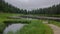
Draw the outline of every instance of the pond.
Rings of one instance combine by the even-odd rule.
[[[28,24],[24,24],[18,23],[20,24],[12,24],[5,28],[4,32],[2,33],[5,34],[6,34],[11,31],[14,33],[22,28],[24,28],[22,27]]]
[[[7,26],[3,32],[3,34],[7,34],[9,32],[13,32],[14,33],[22,28],[26,25],[28,25],[26,21],[25,24],[21,24],[24,23],[19,21],[18,23],[14,24],[8,25],[8,28]],[[34,20],[36,19],[29,18],[25,18],[28,20]],[[9,22],[12,23],[11,21],[7,21],[8,24]],[[15,23],[15,22],[16,21],[12,22]],[[24,19],[24,18],[23,17],[23,19]],[[29,23],[30,23],[30,22],[29,21]]]

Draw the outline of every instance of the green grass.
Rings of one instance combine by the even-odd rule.
[[[2,33],[5,28],[6,27],[4,23],[0,23],[0,33]]]
[[[53,24],[59,26],[60,28],[60,22],[51,20],[50,19],[49,24]]]
[[[20,30],[19,30],[14,34],[53,34],[53,32],[51,28],[47,25],[42,23],[42,20],[37,20],[33,19],[33,20],[21,19],[7,19],[8,16],[20,16],[22,14],[18,14],[6,13],[0,13],[0,31],[2,32],[5,26],[6,25],[2,22],[6,20],[14,21],[12,20],[17,21],[21,21],[19,20],[24,21],[31,21],[31,23],[30,24],[25,26]],[[13,34],[13,32],[8,32],[8,34]]]
[[[28,25],[24,26],[21,30],[19,30],[15,33],[13,34],[53,34],[53,32],[51,28],[47,25],[42,23],[42,21],[40,20],[32,20],[32,22]],[[8,33],[9,33],[9,32],[8,31]],[[11,32],[10,31],[10,33],[11,33]]]
[[[2,22],[8,19],[6,18],[9,16],[19,16],[23,14],[18,14],[6,13],[0,13],[0,32],[1,34],[6,26],[4,25],[7,25]]]
[[[24,14],[18,14],[6,13],[0,13],[0,22],[4,22],[2,21],[7,20],[7,17],[12,16],[20,16]]]

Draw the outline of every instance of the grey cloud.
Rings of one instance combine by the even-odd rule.
[[[21,0],[4,0],[7,2],[19,8],[28,9],[30,9],[41,8],[52,6],[52,5],[60,3],[60,0],[25,0],[27,1]]]

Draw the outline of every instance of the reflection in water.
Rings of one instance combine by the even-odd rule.
[[[25,18],[28,20],[35,20],[37,19],[29,18]]]
[[[22,24],[18,23],[20,24],[14,24],[10,25],[7,27],[6,28],[3,33],[4,34],[6,34],[10,31],[15,32],[20,29],[23,28],[24,25],[26,25],[26,24]]]

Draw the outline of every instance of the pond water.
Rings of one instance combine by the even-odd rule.
[[[5,28],[5,31],[4,29],[3,34],[7,34],[9,32],[13,32],[14,33],[22,28],[26,25],[29,25],[27,24],[23,24],[19,23],[17,24],[12,24]],[[35,19],[29,18],[26,19],[29,20],[33,20]]]
[[[27,24],[22,24],[18,23],[20,24],[14,24],[10,25],[7,27],[5,29],[3,33],[4,34],[6,34],[11,31],[14,33],[18,30],[21,30],[19,29],[24,28],[22,27],[26,25]]]
[[[25,18],[28,20],[35,20],[37,19],[29,18]]]

